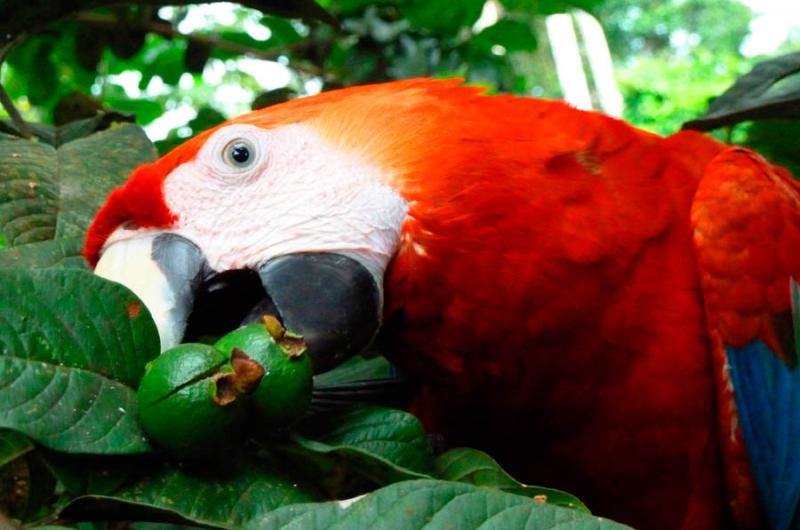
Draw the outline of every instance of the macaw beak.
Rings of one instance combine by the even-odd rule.
[[[104,251],[94,270],[98,275],[125,285],[140,297],[151,313],[159,331],[162,351],[173,347],[184,339],[228,331],[242,324],[259,321],[265,313],[278,317],[287,329],[303,336],[317,373],[326,371],[367,348],[379,328],[382,297],[381,286],[373,273],[355,258],[335,253],[303,253],[279,256],[252,270],[213,271],[198,246],[185,238],[171,233],[148,233],[136,237],[111,243]]]

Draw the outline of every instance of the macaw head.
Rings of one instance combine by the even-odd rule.
[[[544,103],[508,96],[483,96],[479,88],[459,86],[459,81],[419,79],[344,89],[295,100],[234,118],[189,140],[155,162],[135,169],[126,183],[112,192],[88,231],[84,253],[97,274],[128,286],[144,301],[159,328],[162,350],[206,332],[204,322],[231,328],[269,313],[279,317],[287,328],[303,335],[319,372],[364,349],[376,334],[383,316],[398,314],[398,301],[411,292],[419,303],[402,305],[402,311],[434,318],[455,292],[468,292],[478,271],[489,279],[499,256],[497,245],[531,240],[521,237],[486,237],[487,229],[509,234],[540,229],[525,216],[507,215],[531,204],[530,181],[519,179],[519,167],[544,167],[542,160],[570,147],[584,126],[565,131],[566,118],[540,119]],[[549,112],[573,112],[565,105],[547,103]],[[454,282],[445,284],[447,273],[458,261],[460,269],[450,271]],[[555,218],[543,209],[536,219]],[[549,195],[536,194],[545,205]]]
[[[112,192],[88,231],[84,253],[97,274],[128,286],[142,299],[157,323],[163,351],[180,342],[199,297],[221,304],[227,296],[219,293],[238,283],[231,296],[237,299],[239,308],[217,307],[213,313],[219,319],[249,321],[269,312],[281,319],[286,327],[304,336],[318,372],[367,347],[379,327],[383,298],[383,277],[388,263],[396,251],[409,206],[396,187],[399,166],[393,163],[393,141],[376,125],[386,121],[400,89],[412,93],[421,91],[412,81],[391,89],[385,85],[338,91],[247,114],[224,123],[193,138],[155,162],[135,169],[126,183]]]

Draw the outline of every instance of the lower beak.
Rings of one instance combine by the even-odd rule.
[[[211,286],[216,292],[212,298],[215,302],[233,299],[237,304],[248,303],[242,323],[258,321],[266,314],[277,316],[286,328],[303,336],[317,373],[329,370],[367,347],[376,334],[380,324],[381,298],[380,280],[356,259],[336,253],[306,253],[281,256],[271,259],[249,275],[257,274],[261,285],[248,285],[245,292],[234,287],[235,279],[248,277],[234,271],[212,272],[200,249],[192,242],[176,234],[160,233],[112,243],[102,254],[95,271],[99,275],[127,286],[145,303],[155,321],[160,335],[162,351],[173,347],[183,339],[200,289],[201,299],[210,299],[203,292]],[[215,306],[212,313],[224,316],[228,308]],[[220,290],[231,289],[234,296],[225,296]],[[193,329],[191,335],[202,335],[204,330]]]

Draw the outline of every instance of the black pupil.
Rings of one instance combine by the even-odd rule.
[[[249,149],[245,144],[241,143],[235,143],[231,148],[230,154],[232,159],[239,164],[243,164],[247,162],[250,157],[250,153]]]

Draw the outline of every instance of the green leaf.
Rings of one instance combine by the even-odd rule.
[[[733,86],[712,102],[707,113],[702,117],[684,124],[684,129],[708,130],[749,120],[780,118],[800,118],[800,75],[795,75],[793,79],[789,79],[790,75],[800,73],[800,52],[795,52],[759,63],[748,73],[736,80]]]
[[[142,70],[143,77],[141,82],[154,76],[158,76],[162,79],[164,83],[171,85],[177,85],[181,77],[185,70],[184,65],[184,58],[187,45],[186,41],[181,40],[167,43],[161,48],[153,60],[145,64]]]
[[[187,125],[192,128],[194,133],[198,133],[224,122],[226,118],[222,113],[210,107],[203,107],[198,110],[196,117],[191,120]]]
[[[53,88],[57,83],[57,77],[55,68],[51,60],[51,55],[53,48],[53,41],[51,39],[41,41],[34,57],[34,63],[36,67],[37,78],[35,83],[29,83],[29,87],[28,98],[32,104],[37,105],[41,104],[50,99],[53,94]]]
[[[369,529],[440,530],[456,528],[491,530],[507,530],[529,528],[539,530],[561,529],[582,530],[617,530],[629,527],[579,511],[532,501],[526,497],[461,483],[430,480],[414,480],[387,486],[346,505],[336,502],[289,506],[275,510],[246,526],[244,530],[308,530],[325,529],[346,530]]]
[[[71,122],[56,129],[53,146],[60,147],[71,142],[89,137],[102,131],[110,130],[97,141],[101,146],[106,144],[121,151],[140,151],[140,155],[131,157],[131,153],[125,153],[128,158],[120,159],[120,163],[137,164],[152,160],[147,157],[153,153],[152,149],[147,146],[148,142],[142,130],[134,125],[121,127],[125,124],[134,123],[134,117],[131,113],[125,112],[107,111],[87,119]],[[77,146],[87,160],[98,157],[106,158],[108,153],[95,152],[93,157],[88,150],[96,144],[88,143]]]
[[[103,100],[105,104],[109,107],[125,113],[129,113],[135,116],[137,122],[141,125],[146,125],[163,115],[164,109],[162,104],[151,99],[139,98],[129,98],[125,93],[123,88],[109,82],[106,86],[106,93]]]
[[[603,3],[605,0],[505,0],[501,0],[501,4],[509,10],[512,11],[534,13],[541,15],[547,15],[559,13],[564,13],[574,9],[582,9],[591,12],[593,8]]]
[[[263,16],[260,23],[270,28],[271,35],[268,41],[271,46],[284,46],[296,43],[302,40],[303,38],[291,22],[285,19],[271,16]]]
[[[81,237],[111,189],[123,182],[133,168],[154,158],[156,152],[140,127],[126,123],[116,126],[112,123],[109,129],[63,144],[58,150],[42,142],[28,140],[0,134],[0,231],[11,246],[65,237]],[[59,130],[59,136],[72,138],[96,127],[96,122],[76,122]]]
[[[523,51],[534,51],[537,46],[537,41],[529,19],[518,20],[504,19],[499,21],[495,24],[486,28],[473,38],[472,43],[486,51],[490,51],[494,45],[499,45],[504,47],[508,52]]]
[[[392,376],[392,365],[388,360],[381,356],[368,359],[360,355],[356,355],[344,363],[329,371],[314,376],[314,387],[329,386],[363,380],[386,378]]]
[[[781,165],[790,170],[795,177],[800,177],[800,152],[797,148],[797,138],[800,138],[800,120],[778,119],[750,122],[737,127],[736,133],[743,130],[745,138],[736,142],[757,152],[772,163]]]
[[[0,318],[3,322],[0,332],[0,354],[54,365],[58,367],[86,370],[130,386],[138,385],[146,363],[159,354],[160,347],[158,333],[146,307],[126,288],[85,271],[47,269],[34,271],[12,270],[0,270]]]
[[[0,429],[0,468],[31,451],[34,447],[27,437],[18,432],[6,429]]]
[[[441,479],[500,489],[507,492],[534,498],[554,505],[581,510],[588,513],[588,508],[577,498],[565,492],[556,489],[525,485],[517,481],[501,468],[497,462],[487,454],[479,450],[468,448],[455,448],[436,458],[436,477]]]
[[[200,524],[223,528],[237,528],[279,507],[295,503],[306,503],[319,498],[313,489],[288,478],[269,469],[257,462],[233,462],[227,463],[231,468],[227,474],[221,476],[215,473],[184,470],[167,466],[159,472],[110,496],[91,495],[78,498],[63,509],[60,516],[78,520],[89,515],[94,519],[127,520],[146,520],[190,524]]]
[[[141,476],[145,470],[153,469],[155,461],[148,455],[143,455],[139,457],[130,455],[118,456],[77,455],[45,450],[39,450],[42,459],[70,497],[89,494],[106,495],[114,493],[133,478]]]
[[[446,35],[455,35],[460,29],[471,27],[479,18],[485,2],[481,0],[462,0],[458,2],[453,2],[449,0],[412,0],[407,3],[403,13],[416,28],[425,29]]]
[[[40,520],[49,514],[51,510],[49,505],[55,491],[56,481],[36,451],[29,451],[20,458],[16,458],[0,469],[0,513],[22,521]]]
[[[287,101],[296,96],[296,92],[292,89],[288,87],[284,87],[263,92],[256,97],[251,104],[251,109],[256,110],[280,103]]]
[[[404,411],[373,406],[365,406],[333,414],[317,415],[300,425],[297,429],[303,437],[298,437],[298,441],[304,448],[317,453],[333,455],[347,460],[356,459],[361,465],[369,459],[389,465],[394,474],[401,476],[427,474],[433,470],[433,460],[432,451],[419,419]]]
[[[158,333],[144,305],[127,288],[84,271],[64,269],[31,270],[0,270],[0,379],[0,425],[23,432],[46,447],[67,452],[84,453],[139,453],[149,451],[136,420],[136,394],[128,385],[136,385],[141,377],[145,364],[159,353]]]
[[[81,253],[83,242],[82,238],[74,237],[26,244],[8,248],[0,249],[0,269],[15,269],[65,268],[87,269],[87,264]]]
[[[0,407],[0,426],[13,428],[26,434],[46,447],[73,453],[122,454],[146,452],[150,450],[136,419],[137,406],[135,392],[129,387],[94,373],[6,355],[0,358],[0,390],[5,395]]]

